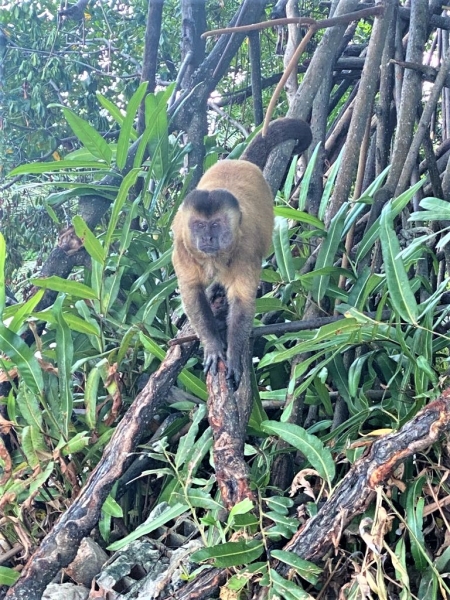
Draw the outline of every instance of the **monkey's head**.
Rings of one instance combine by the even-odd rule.
[[[228,191],[221,189],[217,189],[210,191],[196,189],[187,196],[183,203],[183,210],[188,214],[188,242],[190,249],[209,256],[213,256],[230,252],[236,244],[241,215],[237,199]]]

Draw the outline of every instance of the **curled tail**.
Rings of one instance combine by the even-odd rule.
[[[260,131],[253,139],[241,157],[241,159],[251,162],[263,170],[267,160],[272,150],[278,145],[288,140],[298,140],[294,150],[298,155],[311,145],[312,137],[310,126],[304,121],[299,119],[285,117],[277,119],[270,123],[267,134],[264,138]]]

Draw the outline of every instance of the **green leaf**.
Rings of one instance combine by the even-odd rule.
[[[273,496],[264,499],[267,505],[272,511],[277,512],[282,515],[288,514],[288,509],[293,507],[294,503],[292,499],[282,496]]]
[[[90,445],[90,437],[87,431],[82,432],[78,433],[66,443],[60,447],[60,451],[63,456],[68,456],[78,452],[80,452],[86,448]]]
[[[178,470],[187,463],[189,463],[192,458],[194,445],[199,429],[201,423],[205,417],[206,413],[206,405],[202,403],[195,412],[191,425],[187,433],[183,436],[181,438],[178,445],[178,449],[175,458],[175,465]]]
[[[273,236],[273,242],[278,268],[284,282],[292,282],[295,278],[295,268],[293,262],[290,245],[289,228],[286,220],[281,218],[276,220]]]
[[[321,568],[310,562],[301,558],[292,552],[274,549],[271,553],[271,556],[294,568],[301,577],[314,585],[318,580],[318,576],[322,572]]]
[[[117,518],[123,518],[124,514],[122,508],[111,495],[108,495],[102,507],[102,511],[108,515]]]
[[[20,375],[24,382],[36,395],[40,396],[43,389],[43,379],[41,369],[37,360],[31,348],[23,341],[21,337],[15,334],[8,329],[0,322],[0,348],[11,360],[18,370]]]
[[[83,299],[95,300],[97,297],[94,291],[88,286],[77,281],[69,280],[56,276],[52,276],[45,278],[34,278],[30,281],[35,285],[42,288],[64,293],[72,296],[79,297]]]
[[[399,256],[401,251],[397,236],[393,228],[392,221],[393,219],[390,204],[387,204],[382,211],[380,223],[380,237],[387,284],[390,295],[390,299],[394,308],[405,321],[411,324],[417,324],[418,312],[418,307],[403,262]]]
[[[86,381],[84,397],[84,401],[86,409],[86,422],[89,428],[93,431],[96,427],[97,409],[97,402],[99,393],[98,389],[100,381],[103,377],[105,368],[107,368],[108,362],[106,358],[102,358],[90,371]]]
[[[38,396],[25,385],[20,385],[16,399],[18,408],[27,425],[37,428],[38,430],[42,429],[43,421],[42,412]]]
[[[125,166],[128,154],[130,137],[132,137],[133,126],[136,114],[147,90],[147,83],[143,82],[139,86],[131,98],[128,104],[125,117],[120,132],[117,145],[116,163],[119,170],[122,170]]]
[[[303,428],[295,424],[283,422],[270,421],[266,421],[261,424],[261,430],[269,434],[276,435],[291,445],[298,450],[305,456],[312,466],[327,483],[330,489],[335,475],[335,464],[331,453],[318,438],[310,434]]]
[[[72,366],[74,350],[71,331],[64,319],[62,312],[63,296],[59,296],[55,302],[52,311],[56,318],[56,352],[58,371],[59,392],[62,416],[64,420],[63,425],[63,433],[65,438],[68,439],[73,407],[72,384],[71,370]]]
[[[107,259],[112,238],[118,223],[123,206],[127,199],[129,190],[135,183],[140,172],[140,169],[133,169],[129,172],[128,172],[121,183],[117,197],[113,204],[111,211],[111,216],[109,221],[104,243],[103,251],[104,255],[104,261]]]
[[[30,467],[34,470],[40,465],[41,461],[39,450],[40,450],[43,443],[43,437],[39,430],[36,427],[27,425],[23,428],[21,438],[21,448],[26,457]],[[30,482],[28,479],[28,486]]]
[[[24,174],[36,174],[56,172],[66,169],[78,169],[82,168],[99,169],[105,170],[105,163],[92,160],[61,160],[63,161],[45,162],[41,163],[37,162],[19,166],[12,170],[9,174],[9,177]]]
[[[145,112],[146,128],[141,139],[134,163],[134,166],[141,166],[141,162],[144,156],[146,146],[150,143],[150,153],[152,157],[151,165],[152,171],[157,179],[163,179],[168,169],[168,152],[169,148],[168,133],[168,119],[166,106],[167,102],[165,93],[158,93],[156,94],[148,94],[145,99]]]
[[[305,171],[303,176],[298,202],[298,207],[300,211],[304,211],[307,206],[308,195],[311,178],[316,165],[318,154],[321,147],[320,141],[316,146],[309,160]]]
[[[19,579],[20,573],[11,568],[0,566],[0,585],[11,586]]]
[[[187,370],[184,370],[179,374],[178,379],[187,389],[189,391],[197,397],[203,400],[207,400],[208,396],[205,383]],[[146,350],[160,360],[163,360],[166,354],[165,352],[158,343],[146,336],[141,332],[139,337]]]
[[[97,158],[104,160],[107,164],[111,164],[112,155],[112,151],[109,145],[97,131],[86,121],[77,115],[71,110],[63,106],[63,113],[68,123],[75,134],[84,146],[91,154]]]
[[[380,236],[380,216],[373,224],[365,234],[359,246],[356,258],[356,262],[361,261],[371,249]],[[425,183],[425,177],[396,198],[391,201],[391,215],[393,219],[401,212],[410,201],[414,195]]]
[[[120,126],[122,126],[125,117],[117,106],[107,98],[98,92],[96,92],[97,98],[102,107],[106,109]],[[132,129],[130,133],[130,137],[134,142],[138,137],[137,133]]]
[[[85,184],[78,184],[75,188],[73,183],[72,188],[63,191],[59,191],[48,195],[45,201],[45,205],[48,212],[50,213],[51,209],[50,207],[60,206],[72,198],[76,197],[91,196],[100,196],[112,203],[117,195],[118,187],[114,186],[91,185]],[[59,187],[68,187],[67,183],[53,183]]]
[[[228,519],[229,523],[233,520],[236,515],[242,515],[247,513],[251,511],[254,506],[253,502],[250,499],[246,498],[233,506],[230,512]]]
[[[337,214],[333,217],[326,237],[321,243],[316,262],[315,271],[327,267],[332,267],[336,259],[336,255],[342,236],[348,203],[344,203],[340,208]],[[327,292],[329,286],[330,276],[325,274],[317,277],[313,280],[312,293],[314,300],[320,304],[321,301]]]
[[[0,232],[0,318],[2,317],[3,313],[6,303],[6,284],[4,275],[4,271],[6,256],[6,245],[5,240],[2,234]]]
[[[104,266],[104,252],[101,244],[82,218],[76,214],[72,220],[76,235],[80,238],[84,246],[91,257]]]
[[[14,317],[9,325],[9,329],[14,333],[18,333],[21,328],[24,324],[27,318],[31,315],[33,310],[40,301],[44,294],[44,290],[38,290],[29,300],[21,305],[19,304],[12,306]]]
[[[195,562],[199,562],[210,559],[214,559],[215,566],[219,568],[225,568],[251,563],[262,555],[265,549],[264,544],[262,540],[242,540],[235,542],[229,542],[216,546],[199,550],[193,553],[190,558]]]
[[[435,220],[446,221],[450,220],[450,203],[447,201],[433,197],[422,198],[419,205],[423,210],[411,214],[408,220],[411,221],[427,221]]]
[[[99,325],[95,322],[89,322],[71,313],[65,312],[64,314],[64,318],[71,330],[88,335],[100,336],[100,330]],[[56,317],[48,310],[44,311],[32,313],[32,316],[43,321],[56,324]]]
[[[295,209],[291,207],[281,206],[276,206],[274,209],[275,216],[277,216],[310,225],[311,226],[320,230],[325,230],[324,223],[314,216],[302,211]]]
[[[390,554],[392,562],[394,567],[397,580],[401,582],[403,587],[400,592],[400,600],[408,600],[412,597],[410,590],[410,583],[406,561],[406,556],[405,541],[402,536],[398,541],[395,547],[395,553]]]
[[[164,525],[168,522],[178,517],[189,509],[188,505],[180,504],[176,504],[172,507],[168,507],[165,509],[155,518],[151,517],[144,523],[135,529],[135,531],[116,542],[110,545],[107,549],[113,551],[119,550],[128,544]]]
[[[406,501],[406,515],[407,525],[411,535],[411,550],[414,560],[415,567],[422,573],[428,566],[427,553],[423,530],[423,512],[424,506],[423,487],[425,483],[425,476],[421,476],[415,481],[413,485],[409,488]]]
[[[313,600],[313,597],[305,591],[298,585],[291,581],[285,579],[274,570],[276,569],[270,569],[273,591],[276,597],[281,598],[284,600]]]
[[[318,350],[332,348],[330,349],[343,348],[344,343],[349,343],[353,341],[356,335],[360,335],[362,331],[361,325],[354,318],[346,318],[321,327],[318,331],[306,332],[302,335],[307,339],[303,339],[299,334],[291,334],[283,336],[283,340],[290,340],[295,339],[297,343],[292,347],[265,354],[259,363],[259,367],[275,364],[290,359],[301,352],[317,352]],[[372,341],[374,335],[366,337]]]
[[[194,507],[199,508],[203,510],[223,510],[223,505],[219,502],[213,499],[210,494],[200,489],[196,488],[189,488],[187,491],[187,498],[189,503]],[[186,502],[184,495],[178,492],[174,492],[171,497],[179,502]]]
[[[341,163],[344,152],[344,146],[341,150],[337,159],[333,165],[330,172],[325,185],[320,204],[318,214],[319,219],[322,220],[325,218],[326,211],[334,184],[338,173],[340,168]]]
[[[278,298],[273,298],[265,297],[263,298],[258,298],[256,301],[256,313],[267,313],[273,311],[278,311],[286,309],[286,305],[282,302],[282,300]]]
[[[291,162],[288,173],[286,177],[285,182],[283,188],[283,196],[286,201],[288,201],[291,193],[294,179],[297,170],[297,166],[298,158],[294,157]]]
[[[49,461],[45,468],[45,470],[41,472],[31,481],[30,486],[30,494],[32,495],[38,492],[42,487],[48,480],[52,474],[55,466],[54,461]]]

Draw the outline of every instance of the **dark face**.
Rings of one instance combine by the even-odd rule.
[[[229,219],[226,213],[222,213],[209,218],[205,218],[197,216],[193,216],[189,223],[192,241],[195,248],[199,251],[209,255],[213,255],[222,251],[226,251],[230,249],[233,241],[233,235]]]

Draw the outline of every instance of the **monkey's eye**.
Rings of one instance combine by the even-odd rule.
[[[213,222],[211,226],[212,226],[212,228],[216,229],[218,227],[218,223],[217,222]]]
[[[204,229],[205,227],[205,223],[203,222],[198,222],[197,224],[197,228],[200,229]]]

